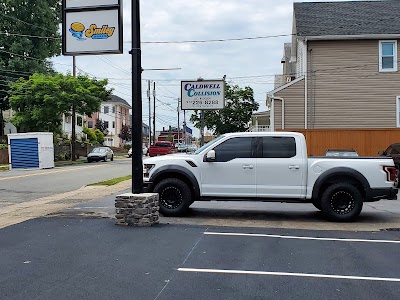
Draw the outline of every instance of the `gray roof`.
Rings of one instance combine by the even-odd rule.
[[[111,99],[105,102],[110,102],[119,103],[129,107],[130,109],[131,107],[131,105],[125,100],[120,97],[119,97],[115,95],[111,95]]]
[[[377,35],[400,34],[400,0],[387,0],[385,1],[358,1],[336,2],[312,2],[294,3],[294,12],[298,36],[312,37],[313,36],[345,36],[366,35],[373,34]]]

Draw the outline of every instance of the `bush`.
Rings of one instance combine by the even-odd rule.
[[[105,141],[105,137],[103,133],[98,129],[97,128],[94,132],[95,136],[96,134],[96,139],[98,144],[103,145],[104,141]]]
[[[85,127],[83,130],[83,133],[87,135],[88,140],[92,143],[96,143],[98,142],[96,133],[94,133],[96,132],[90,129]]]
[[[8,145],[6,144],[0,144],[0,150],[7,149],[8,149]]]

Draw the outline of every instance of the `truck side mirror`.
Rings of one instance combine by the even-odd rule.
[[[378,152],[378,155],[383,156],[387,155],[386,154],[384,150],[383,152],[382,150]]]
[[[215,150],[209,150],[211,151],[207,152],[206,157],[206,161],[210,162],[211,161],[215,161],[216,157]]]

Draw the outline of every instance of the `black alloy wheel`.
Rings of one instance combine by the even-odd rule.
[[[155,186],[153,191],[159,194],[159,200],[160,212],[165,216],[181,216],[187,213],[189,207],[192,203],[192,193],[190,189],[186,183],[179,179],[175,178],[167,178],[162,180]]]
[[[322,212],[332,221],[353,221],[361,212],[363,205],[363,198],[359,190],[354,186],[348,183],[336,183],[327,187],[322,194],[320,202]]]

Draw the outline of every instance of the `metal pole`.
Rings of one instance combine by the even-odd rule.
[[[149,105],[149,112],[148,110],[149,114],[148,117],[149,121],[149,125],[148,142],[148,147],[150,147],[151,143],[151,100],[150,91],[151,83],[149,79],[148,81],[148,92],[147,90]]]
[[[141,74],[142,70],[141,65],[140,20],[140,9],[139,0],[131,0],[132,24],[132,49],[130,53],[132,56],[132,124],[132,192],[135,194],[139,194],[143,192],[143,167],[142,156],[143,158],[142,149],[142,99]]]
[[[182,111],[184,112],[184,124],[183,128],[184,132],[184,137],[185,143],[187,146],[188,142],[187,139],[187,135],[186,130],[187,132],[186,127],[186,110]]]
[[[204,144],[204,110],[201,110],[201,137],[200,146],[203,146]]]
[[[177,130],[178,134],[178,144],[179,146],[180,136],[180,120],[179,105],[179,97],[178,99],[177,113],[178,115],[178,126]]]
[[[71,157],[72,161],[75,161],[76,159],[76,115],[76,107],[74,102],[72,105],[72,122],[71,145]],[[77,57],[73,56],[73,77],[76,78],[76,58]]]
[[[156,134],[155,117],[156,101],[156,84],[154,81],[153,86],[153,145],[155,144],[156,138]]]

